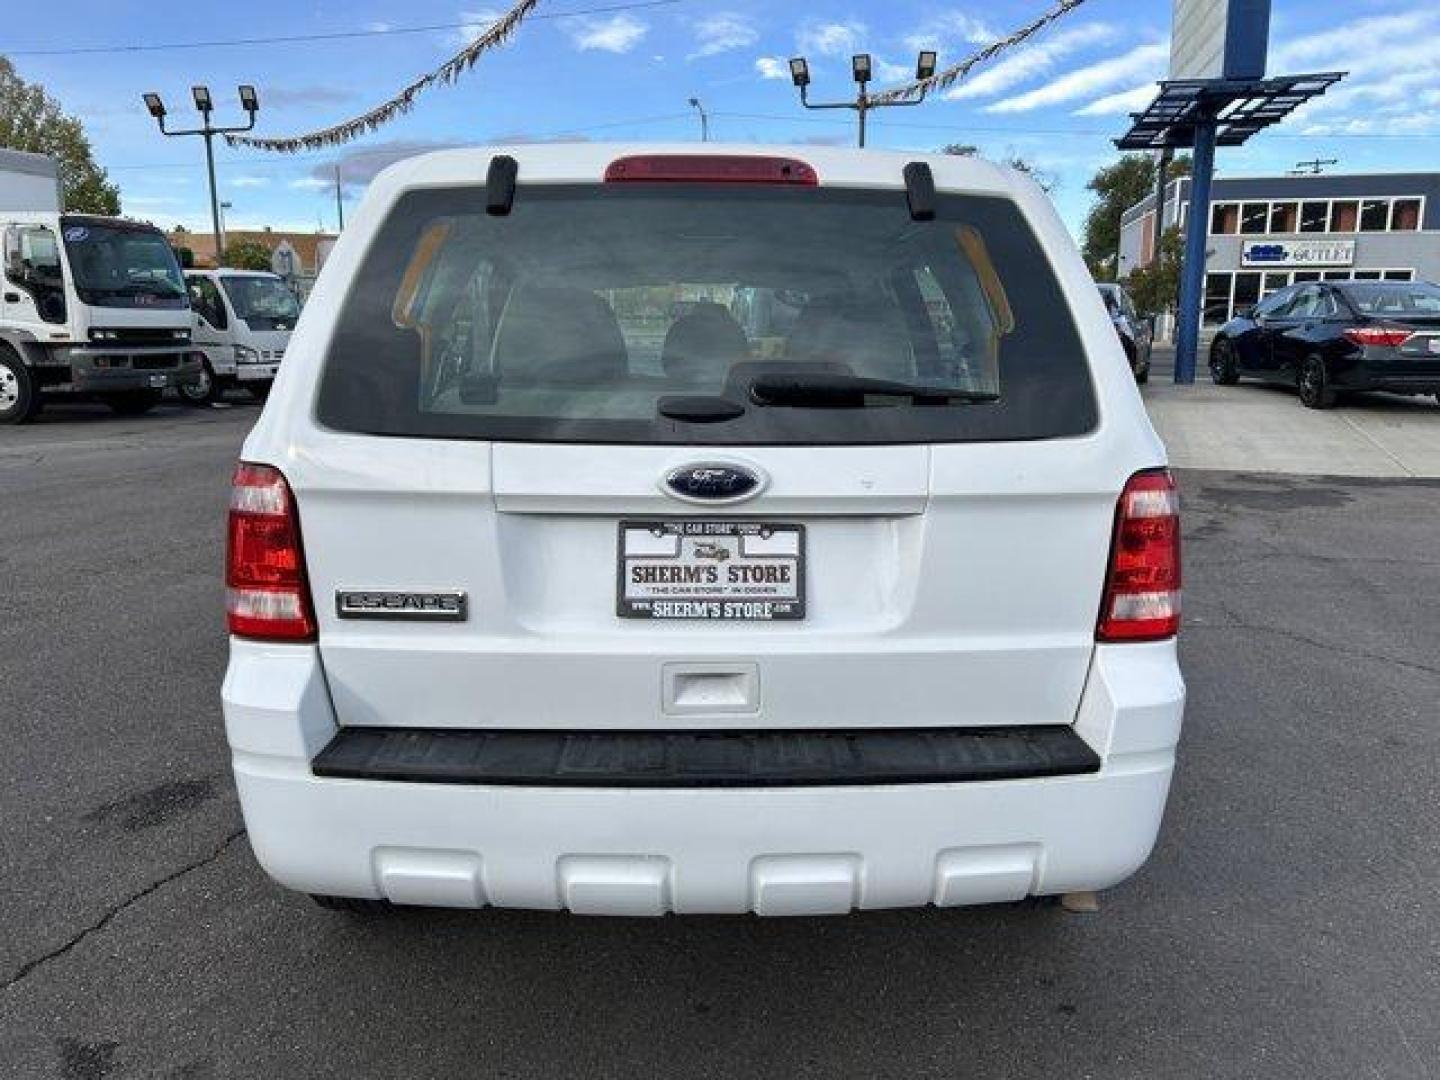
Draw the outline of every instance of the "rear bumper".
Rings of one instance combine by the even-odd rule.
[[[1145,861],[1157,836],[1172,772],[1185,694],[1172,643],[1098,648],[1075,729],[1102,758],[1100,771],[1086,775],[957,783],[826,787],[641,789],[455,785],[316,777],[310,763],[335,734],[333,712],[314,647],[274,647],[236,641],[224,687],[226,724],[242,806],[256,858],[277,882],[302,891],[455,907],[499,906],[620,915],[687,913],[831,914],[863,909],[993,902],[1114,885]]]

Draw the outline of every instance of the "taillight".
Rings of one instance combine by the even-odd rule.
[[[313,641],[316,635],[316,625],[305,576],[299,524],[293,496],[282,474],[273,467],[241,463],[234,472],[229,510],[226,575],[228,628],[232,634],[247,638],[275,641]]]
[[[736,155],[667,154],[631,156],[615,160],[607,167],[604,178],[606,183],[638,182],[676,182],[818,186],[818,175],[812,166],[800,160],[787,158]]]
[[[1366,346],[1399,347],[1413,336],[1413,332],[1405,329],[1365,326],[1349,328],[1343,331],[1343,336],[1349,341],[1357,345]]]
[[[1162,469],[1139,472],[1129,480],[1119,500],[1103,604],[1096,635],[1100,642],[1130,642],[1163,639],[1177,634],[1180,623],[1181,585],[1181,551],[1178,492],[1168,471]]]

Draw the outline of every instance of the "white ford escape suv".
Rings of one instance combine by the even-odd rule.
[[[271,876],[332,906],[368,903],[519,907],[614,915],[750,911],[773,916],[990,902],[1108,887],[1137,870],[1153,846],[1171,778],[1185,692],[1176,660],[1180,576],[1176,495],[1111,323],[1076,250],[1043,194],[1022,176],[975,160],[806,148],[576,145],[448,151],[408,160],[379,176],[323,273],[233,481],[227,575],[231,658],[223,692],[228,739],[252,847]]]

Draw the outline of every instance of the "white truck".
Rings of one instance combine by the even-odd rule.
[[[120,414],[140,414],[153,406],[167,388],[181,389],[198,378],[203,370],[200,355],[192,350],[190,309],[178,261],[164,235],[152,225],[122,219],[62,213],[56,164],[44,156],[0,149],[0,277],[0,424],[24,423],[34,417],[47,397],[70,395],[103,400]]]
[[[181,388],[182,399],[194,405],[207,405],[230,386],[240,386],[262,401],[268,395],[301,308],[294,293],[281,277],[273,273],[222,268],[214,270],[188,270],[185,275],[195,316],[193,343],[204,355],[202,376],[195,382]]]

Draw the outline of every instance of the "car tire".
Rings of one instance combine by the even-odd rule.
[[[1311,355],[1303,361],[1298,381],[1298,389],[1301,403],[1307,408],[1321,410],[1331,408],[1336,402],[1336,393],[1330,385],[1323,361],[1320,357]]]
[[[1148,383],[1150,375],[1150,365],[1147,361],[1142,368],[1136,373],[1135,377],[1137,384],[1144,385]]]
[[[392,905],[387,901],[376,899],[345,897],[317,894],[311,894],[310,898],[318,906],[328,911],[340,912],[353,915],[373,916],[386,914],[393,910]]]
[[[1233,348],[1227,339],[1219,338],[1213,343],[1210,353],[1209,366],[1212,382],[1217,385],[1226,386],[1235,385],[1240,380],[1236,368]]]
[[[247,391],[253,399],[260,402],[264,402],[268,399],[273,383],[269,382],[254,383],[246,387]]]
[[[148,412],[162,399],[159,391],[137,390],[118,393],[106,397],[106,403],[115,413],[122,416],[139,416]]]
[[[207,407],[219,397],[221,391],[220,382],[207,360],[202,363],[202,370],[198,381],[178,386],[178,394],[183,403],[196,407]]]
[[[10,424],[15,425],[28,423],[40,409],[40,396],[34,380],[16,352],[7,346],[0,344],[0,425]]]

